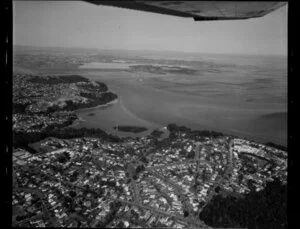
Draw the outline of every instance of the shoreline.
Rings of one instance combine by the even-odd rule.
[[[116,104],[118,102],[118,98],[113,100],[112,101],[105,104],[100,105],[93,107],[87,108],[83,108],[72,111],[76,115],[77,119],[70,125],[67,127],[74,127],[78,126],[81,122],[85,122],[86,120],[82,118],[82,117],[77,114],[77,112],[79,112],[95,109],[103,107],[107,107],[111,105]]]
[[[243,139],[255,142],[261,144],[265,144],[269,142],[282,146],[287,147],[287,144],[286,144],[278,139],[270,140],[261,137],[255,138],[249,136],[248,131],[246,135],[240,135],[238,134],[242,132],[240,131],[234,130],[233,133],[224,132],[221,130],[212,130],[215,131],[220,132],[224,134],[224,135],[233,136]],[[102,107],[107,107],[110,105],[117,104],[115,103],[120,102],[120,105],[122,109],[124,109],[125,112],[132,117],[142,121],[146,123],[150,123],[153,124],[153,123],[146,120],[140,118],[127,109],[122,102],[122,98],[118,98],[106,104],[97,106],[96,107],[86,108],[80,109],[75,111],[78,112],[85,111],[95,109]],[[71,127],[75,127],[82,123],[80,122],[84,122],[87,121],[77,114],[76,115],[78,118],[78,120],[75,120],[74,125],[72,123]],[[148,130],[144,132],[149,132],[149,133],[144,136],[146,136],[150,134],[150,132],[155,130],[155,129],[159,129],[164,128],[157,124],[156,123],[157,127],[152,128],[148,128]],[[143,134],[142,132],[140,133],[133,133],[129,132],[134,135]],[[197,130],[204,130],[202,129],[193,129],[194,131]],[[113,132],[109,131],[105,131],[110,134]],[[192,127],[186,126],[187,128],[191,128]],[[123,132],[122,130],[122,133],[129,133],[127,132]],[[209,128],[204,128],[205,130]],[[161,126],[165,126],[167,125],[163,125]],[[119,137],[122,138],[122,136]]]
[[[123,97],[119,94],[124,91],[117,93],[115,92],[119,90],[120,85],[113,85],[112,88],[110,87],[109,91],[119,96],[115,99],[105,104],[99,105],[94,107],[84,108],[74,110],[74,112],[78,118],[71,126],[80,128],[79,125],[85,125],[84,122],[88,122],[88,118],[83,119],[79,113],[84,112],[95,109],[102,108],[107,108],[113,105],[118,103],[118,106],[129,116],[137,120],[136,123],[131,125],[141,125],[139,123],[144,124],[141,126],[146,126],[149,131],[144,132],[149,132],[166,125],[168,123],[161,123],[159,124],[141,117],[133,112],[128,107],[123,104]],[[242,131],[234,129],[226,129],[230,131],[224,131],[224,129],[213,128],[209,128],[209,126],[203,126],[194,130],[213,129],[219,132],[225,133],[225,135],[234,135],[252,141],[259,143],[265,144],[266,142],[270,142],[284,146],[287,146],[287,143],[286,143],[280,139],[276,138],[272,139],[272,140],[265,136],[260,134],[256,137],[251,136],[251,132]],[[98,81],[101,79],[91,79],[87,76],[83,76],[90,80]],[[112,130],[106,130],[106,132],[111,133],[114,131]],[[193,129],[195,129],[189,125],[184,125]],[[149,129],[149,125],[154,127]],[[133,135],[139,135],[134,133],[130,133]],[[109,83],[105,82],[108,87]],[[183,115],[183,120],[186,117]],[[129,133],[127,132],[122,132],[123,133]],[[98,127],[102,129],[102,127]]]
[[[279,150],[287,151],[287,145],[279,143],[272,141],[264,141],[266,142],[261,141],[257,141],[257,140],[242,136],[229,134],[228,133],[220,132],[215,132],[221,134],[225,137],[230,137],[240,139],[247,141],[254,142],[254,143],[275,148]],[[151,136],[151,132],[157,130],[162,132],[159,138],[158,136],[159,141],[160,140],[167,138],[169,138],[169,136],[172,131],[171,131],[167,128],[166,127],[171,124],[169,124],[165,126],[160,128],[146,129],[148,130],[142,132],[147,132],[149,133],[142,137],[147,137]],[[183,127],[193,132],[201,131],[205,131],[214,132],[213,130],[205,130],[207,129],[199,130],[191,130],[189,127],[176,125],[178,127]],[[79,124],[79,122],[84,121],[86,121],[84,119],[80,118],[77,120],[72,124],[67,127],[71,127],[71,128]],[[140,137],[138,136],[119,136],[117,137],[121,139],[130,137],[131,138]],[[163,137],[161,136],[167,133],[162,129],[166,128],[169,133],[168,132],[168,136]],[[140,134],[140,132],[136,133],[134,132],[130,132],[128,133],[136,135]],[[109,134],[113,134],[112,132],[102,130],[106,133]],[[98,129],[103,130],[100,128],[95,128]],[[286,149],[281,149],[281,148],[285,148]],[[120,130],[122,133],[123,131]],[[126,131],[124,131],[124,132],[128,132]]]
[[[85,120],[81,117],[76,115],[77,117],[77,119],[73,121],[74,122],[70,125],[66,127],[72,127],[70,128],[78,126],[80,123],[80,122],[84,122],[87,120]]]
[[[85,111],[88,110],[100,108],[105,107],[107,107],[111,105],[115,104],[119,101],[118,97],[117,99],[115,99],[105,104],[103,104],[93,107],[86,108],[82,108],[75,110],[73,110],[74,113],[79,112]]]

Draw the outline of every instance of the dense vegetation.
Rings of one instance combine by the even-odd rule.
[[[31,104],[29,103],[23,103],[25,104],[19,103],[13,103],[13,114],[21,113],[25,113],[26,107]]]
[[[117,98],[117,97],[118,96],[111,92],[106,92],[101,94],[101,97],[97,97],[94,95],[90,93],[81,93],[81,97],[82,96],[89,98],[89,102],[85,103],[76,103],[70,100],[68,100],[66,101],[66,105],[63,107],[62,108],[57,105],[52,106],[48,108],[47,112],[52,112],[61,110],[66,111],[72,111],[80,109],[95,107],[101,105],[107,104],[107,103],[112,101]]]
[[[127,132],[138,133],[143,132],[147,130],[148,129],[144,127],[134,126],[115,126],[114,128],[116,131],[116,129],[120,131]]]
[[[108,87],[103,83],[96,81],[96,84],[98,85],[90,84],[86,84],[76,85],[79,87],[83,89],[91,91],[106,92],[108,91]]]
[[[32,143],[40,141],[48,137],[54,137],[63,139],[67,139],[85,137],[93,137],[100,138],[107,141],[118,142],[122,141],[121,140],[121,139],[115,136],[107,134],[106,132],[100,129],[88,128],[83,128],[77,129],[69,127],[65,128],[49,128],[41,132],[36,133],[14,132],[13,135],[13,143],[14,147],[18,148],[22,148],[32,151],[28,146],[29,143]]]
[[[272,147],[273,147],[280,150],[287,151],[287,147],[272,143],[273,142],[267,142],[265,145]]]
[[[238,199],[232,196],[228,196],[224,199],[221,194],[214,197],[209,204],[205,206],[203,210],[200,214],[200,219],[204,221],[208,225],[214,227],[226,227],[235,228],[239,227],[244,228],[287,228],[287,187],[278,180],[277,179],[266,184],[266,188],[258,192],[253,191],[241,198]]]
[[[164,132],[156,129],[154,130],[150,133],[151,136],[159,138]]]
[[[170,132],[170,138],[172,138],[176,137],[176,132],[183,132],[189,134],[189,137],[199,136],[204,137],[217,137],[224,136],[224,134],[219,132],[214,131],[202,130],[196,130],[192,131],[191,129],[184,126],[178,126],[175,124],[169,124],[167,127]],[[287,151],[287,147],[275,144],[271,142],[266,142],[265,145],[276,148],[276,149],[280,150]]]
[[[77,75],[68,75],[64,76],[58,76],[60,77],[52,76],[44,77],[34,76],[31,78],[27,80],[32,83],[49,84],[53,84],[70,83],[87,82],[89,82],[89,80],[81,76]]]
[[[174,138],[175,137],[177,132],[183,132],[189,134],[190,137],[196,136],[207,137],[215,137],[224,136],[223,133],[212,131],[204,130],[200,131],[198,130],[192,131],[191,129],[184,126],[178,126],[175,124],[168,124],[168,126],[167,127],[170,132],[170,138]]]

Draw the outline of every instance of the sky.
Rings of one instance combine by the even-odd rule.
[[[104,6],[99,6],[81,1],[13,1],[13,45],[75,47],[105,49],[180,51],[186,52],[205,53],[249,54],[262,55],[287,55],[287,5],[263,17],[244,20],[218,21],[208,21],[196,22],[192,19],[119,8]]]

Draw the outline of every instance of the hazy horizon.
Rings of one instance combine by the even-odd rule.
[[[151,50],[143,49],[145,50],[139,49],[116,49],[110,48],[112,49],[104,48],[93,48],[74,46],[75,47],[65,46],[43,46],[29,45],[25,45],[13,44],[13,47],[35,48],[42,49],[54,49],[58,48],[65,49],[76,49],[100,51],[114,51],[143,52],[172,53],[192,54],[197,55],[195,54],[219,55],[223,55],[244,56],[270,56],[287,57],[287,53],[278,54],[274,53],[274,54],[244,53],[220,53],[214,52],[216,53],[210,52],[194,52],[190,51],[172,50]]]
[[[191,18],[185,18],[106,6],[99,6],[82,1],[13,1],[13,45],[44,47],[62,47],[109,50],[158,51],[196,53],[228,54],[263,55],[274,55],[287,56],[287,5],[280,8],[262,17],[243,20],[213,21],[196,22]]]

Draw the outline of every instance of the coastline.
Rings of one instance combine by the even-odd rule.
[[[93,107],[86,108],[82,108],[75,110],[71,111],[76,115],[77,119],[70,125],[67,127],[75,127],[79,125],[81,123],[87,121],[76,113],[85,111],[90,110],[91,110],[99,108],[103,108],[108,107],[119,102],[118,98],[115,99],[105,104],[103,104]]]
[[[93,107],[86,108],[82,108],[75,110],[72,111],[75,112],[79,112],[95,109],[100,108],[104,108],[117,103],[119,100],[117,99],[119,98],[115,99],[105,104],[103,104]]]
[[[85,122],[86,120],[81,117],[76,115],[77,117],[78,118],[74,121],[72,121],[74,122],[70,125],[66,127],[72,127],[70,128],[78,126],[81,122]]]
[[[143,132],[139,134],[124,132],[119,136],[123,138],[123,135],[135,136],[137,137],[147,135],[155,129],[173,122],[179,125],[183,125],[191,128],[194,130],[212,130],[223,133],[226,135],[232,135],[252,141],[264,144],[267,142],[270,142],[287,147],[287,143],[286,143],[278,137],[274,135],[273,139],[270,139],[262,133],[258,132],[253,137],[250,131],[244,130],[240,130],[235,127],[231,128],[227,128],[225,132],[225,127],[221,128],[212,128],[208,125],[200,126],[196,128],[182,122],[176,122],[169,120],[167,120],[171,122],[163,122],[159,124],[141,117],[130,110],[124,103],[122,94],[118,93],[118,98],[106,104],[100,105],[95,107],[85,108],[79,109],[74,111],[79,119],[75,121],[74,125],[71,127],[77,127],[80,125],[85,126],[84,122],[88,122],[89,119],[83,115],[86,120],[85,121],[79,113],[82,112],[99,108],[107,108],[112,105],[118,103],[118,106],[116,107],[116,111],[120,112],[118,108],[120,105],[120,109],[127,115],[136,120],[136,122],[127,124],[130,125],[139,125],[147,127],[148,131]],[[108,133],[113,133],[113,130],[101,126],[97,128],[104,129]],[[122,124],[126,124],[128,123],[118,120]],[[118,90],[113,87],[113,93]],[[187,119],[184,115],[180,118]],[[87,125],[91,127],[94,125],[89,124]],[[173,113],[178,114],[178,112],[173,111]],[[121,112],[120,115],[124,113]],[[153,126],[153,128],[150,127]]]
[[[110,106],[117,103],[118,102],[118,98],[113,100],[112,101],[105,104],[100,105],[93,107],[87,108],[83,108],[72,111],[73,112],[74,112],[77,118],[72,124],[67,127],[74,127],[78,126],[81,122],[85,122],[86,120],[82,118],[82,117],[77,114],[77,112],[80,112],[94,109],[106,107]]]
[[[232,135],[241,138],[259,143],[264,144],[267,142],[270,142],[287,147],[287,144],[279,139],[278,138],[271,140],[262,135],[259,135],[256,137],[251,136],[251,132],[241,131],[237,129],[227,129],[230,131],[224,131],[224,129],[210,128],[207,126],[205,126],[201,128],[193,128],[189,125],[183,125],[194,130],[209,130],[213,129],[213,131],[221,132],[225,135]],[[123,102],[122,98],[119,95],[118,99],[116,99],[106,104],[97,106],[96,107],[86,108],[75,110],[80,112],[85,111],[102,107],[107,107],[110,105],[114,104],[119,103],[120,108],[129,116],[137,120],[138,123],[142,123],[138,125],[140,125],[144,124],[148,129],[149,130],[139,134],[146,135],[148,135],[152,131],[163,126],[167,125],[168,124],[164,124],[160,125],[144,119],[139,117],[127,108]],[[81,120],[77,120],[75,125],[73,126],[77,126],[80,125],[82,121],[84,122],[85,120],[80,115],[76,114],[80,119]],[[146,124],[153,126],[155,125],[156,127],[151,128]],[[106,130],[106,132],[111,133],[111,130],[109,131]],[[134,135],[138,136],[138,134],[131,133]],[[121,136],[124,134],[126,133],[122,133]],[[129,124],[132,125],[136,125],[134,124]],[[179,124],[177,125],[181,125],[183,124]]]

